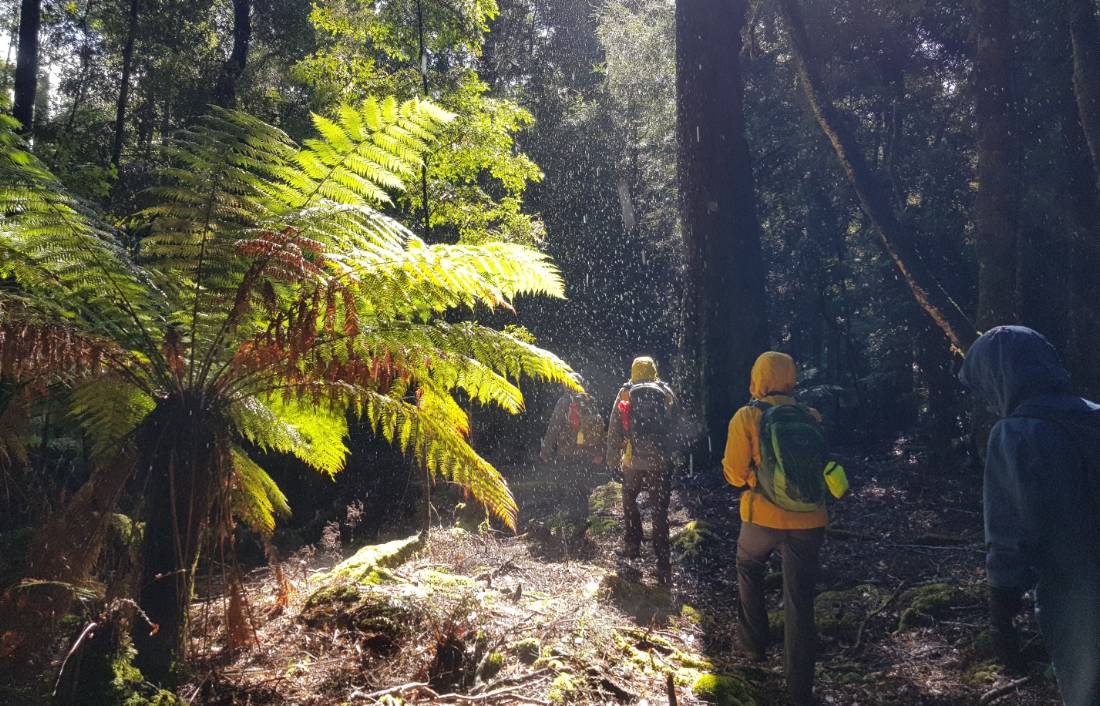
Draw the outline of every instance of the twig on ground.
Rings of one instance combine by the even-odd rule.
[[[475,695],[499,689],[510,686],[533,683],[555,671],[547,667],[531,673],[504,678],[488,683],[480,685],[471,691],[471,694]]]
[[[357,690],[350,695],[350,698],[361,698],[374,700],[376,701],[385,696],[402,696],[409,692],[428,692],[431,698],[437,698],[440,696],[433,690],[432,690],[427,682],[413,682],[369,693],[362,693]]]
[[[979,701],[980,706],[985,706],[994,702],[1011,693],[1020,687],[1026,685],[1033,679],[1033,675],[1029,675],[1022,678],[1009,682],[1009,683],[991,690],[982,695]]]
[[[857,651],[861,645],[864,632],[866,626],[871,619],[886,610],[903,592],[906,586],[904,581],[898,587],[879,607],[865,615],[858,628],[855,641],[852,646],[848,649],[849,654]]]
[[[459,703],[474,704],[488,703],[496,700],[523,701],[529,703],[539,704],[550,703],[513,693],[526,686],[522,684],[476,695],[472,695],[453,693],[433,696],[428,699],[428,703],[450,701]]]

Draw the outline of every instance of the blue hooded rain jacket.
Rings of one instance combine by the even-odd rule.
[[[970,348],[959,376],[963,384],[990,403],[1001,420],[993,427],[988,443],[983,494],[988,580],[993,587],[1024,591],[1035,587],[1038,620],[1053,663],[1063,700],[1069,706],[1100,706],[1100,438],[1100,405],[1070,394],[1069,376],[1053,347],[1042,335],[1026,327],[1002,326],[987,332]]]

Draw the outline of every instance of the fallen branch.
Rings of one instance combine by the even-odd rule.
[[[861,645],[865,627],[872,618],[880,614],[898,599],[905,589],[906,584],[903,581],[898,587],[879,607],[865,615],[858,628],[855,641],[848,651],[850,653],[855,653]]]
[[[609,677],[593,667],[589,667],[587,673],[592,677],[598,680],[599,685],[605,690],[610,693],[619,701],[629,703],[633,703],[639,700],[640,696],[630,691],[615,682]]]
[[[1032,674],[1027,676],[1013,681],[1007,684],[989,691],[982,695],[978,703],[982,706],[993,703],[998,700],[1030,682],[1033,678]]]
[[[376,701],[386,696],[399,696],[403,697],[407,692],[428,692],[431,698],[437,698],[440,696],[425,682],[413,682],[369,693],[364,693],[357,690],[352,693],[348,698],[362,698]]]
[[[982,545],[970,543],[966,540],[961,538],[949,538],[939,535],[922,535],[918,540],[926,540],[930,543],[905,543],[883,542],[881,536],[862,533],[840,528],[827,528],[827,537],[840,540],[861,541],[875,543],[882,547],[918,550],[938,550],[942,551],[963,550],[981,552],[986,551]]]
[[[497,700],[521,701],[536,704],[545,704],[549,703],[514,693],[527,684],[518,685],[480,694],[474,695],[451,693],[429,697],[428,703],[452,701],[457,703],[474,704],[486,703]]]
[[[555,671],[547,667],[528,674],[520,675],[500,679],[490,683],[481,685],[472,690],[471,694],[476,695],[510,686],[519,685],[521,684],[526,685],[533,683],[554,672]]]

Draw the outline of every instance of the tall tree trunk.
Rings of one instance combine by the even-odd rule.
[[[1071,180],[1069,188],[1073,229],[1069,265],[1069,310],[1067,360],[1074,377],[1085,394],[1095,398],[1100,395],[1100,358],[1096,354],[1100,341],[1100,316],[1095,305],[1100,298],[1100,222],[1100,159],[1100,33],[1092,0],[1067,0],[1068,22],[1072,44],[1072,68],[1073,106],[1066,106],[1063,122],[1065,126],[1067,167]]]
[[[854,134],[842,121],[833,105],[822,80],[819,60],[814,54],[810,45],[798,0],[779,0],[779,6],[788,26],[792,53],[797,74],[812,113],[831,145],[858,198],[860,204],[878,235],[880,244],[898,270],[920,306],[944,332],[953,347],[963,352],[976,338],[976,329],[958,305],[944,290],[917,252],[911,227],[901,221],[894,210],[886,182],[870,167]]]
[[[233,0],[234,16],[233,39],[233,46],[231,54],[223,69],[217,90],[216,100],[218,104],[224,107],[232,107],[236,102],[237,91],[239,80],[246,67],[251,37],[251,0]]]
[[[678,0],[676,7],[676,77],[680,191],[686,267],[683,296],[681,354],[683,358],[684,394],[690,411],[701,416],[712,455],[719,454],[729,418],[746,395],[750,371],[755,358],[768,347],[763,264],[749,150],[744,131],[743,101],[744,87],[739,63],[746,6],[745,0]]]
[[[77,115],[83,104],[86,95],[90,77],[90,67],[92,55],[91,36],[89,25],[89,17],[95,0],[88,0],[85,5],[80,24],[81,32],[83,38],[79,54],[80,58],[80,67],[77,88],[65,124],[65,133],[71,132]]]
[[[125,121],[133,62],[133,52],[137,29],[139,10],[139,0],[131,0],[129,12],[127,36],[122,55],[122,71],[120,79],[120,87],[116,107],[116,113],[114,131],[114,137],[111,154],[111,163],[117,168],[120,164],[121,152],[124,144],[125,128]]]
[[[1100,185],[1100,27],[1098,27],[1094,0],[1066,0],[1073,51],[1073,80],[1079,115],[1092,161],[1095,178]]]
[[[977,44],[975,73],[978,167],[978,191],[976,201],[976,249],[979,268],[977,326],[982,331],[997,325],[1019,321],[1016,284],[1018,241],[1015,136],[1013,132],[1014,101],[1011,94],[1012,42],[1009,0],[977,0]]]
[[[23,132],[28,134],[33,128],[34,109],[38,83],[39,54],[38,37],[40,26],[41,0],[22,0],[19,21],[17,62],[15,71],[13,115],[21,123]]]

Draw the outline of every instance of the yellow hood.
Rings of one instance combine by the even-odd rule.
[[[787,354],[772,351],[761,354],[755,362],[751,373],[750,394],[755,399],[760,399],[773,394],[789,394],[793,392],[796,382],[796,367],[793,359]]]
[[[631,366],[631,383],[637,384],[638,383],[656,381],[658,377],[657,366],[656,362],[650,357],[646,356],[642,356],[634,359]]]

